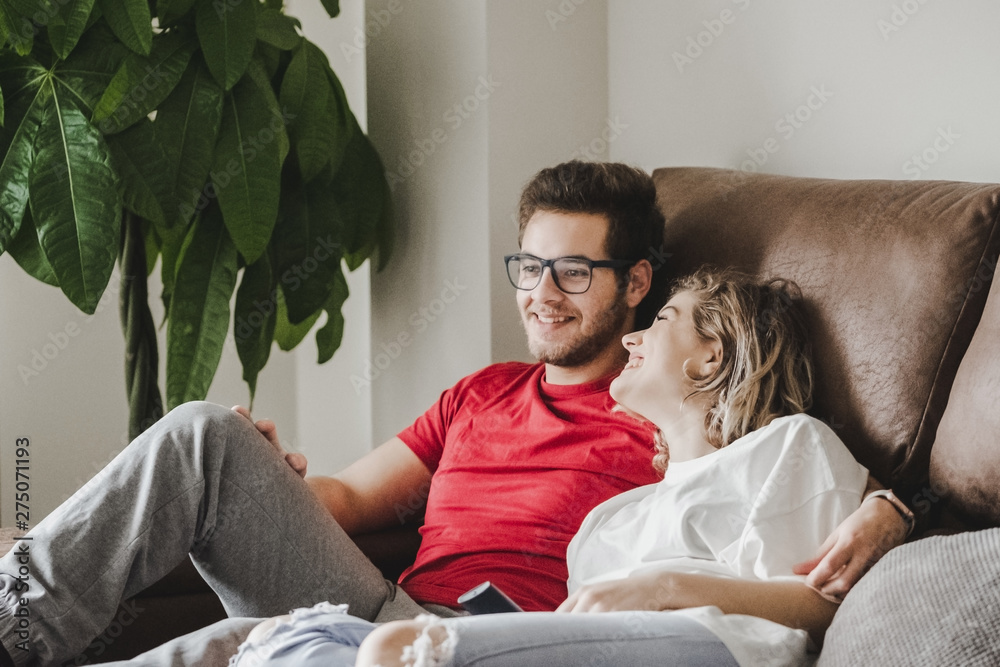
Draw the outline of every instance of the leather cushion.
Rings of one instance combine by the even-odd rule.
[[[932,494],[926,494],[922,500],[927,503],[936,502],[938,497],[944,497],[952,514],[973,527],[1000,526],[1000,281],[994,280],[982,319],[959,369],[931,454],[930,470]],[[989,287],[990,281],[983,279],[982,284]]]

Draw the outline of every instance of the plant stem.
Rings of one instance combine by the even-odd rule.
[[[126,345],[125,356],[125,375],[129,406],[129,439],[134,439],[163,416],[163,406],[158,384],[158,352],[155,326],[148,304],[147,273],[145,248],[140,219],[126,209],[123,213],[123,233],[121,251],[119,259],[122,275],[119,308]]]

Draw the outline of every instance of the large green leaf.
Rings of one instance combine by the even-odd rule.
[[[125,131],[107,138],[121,182],[122,199],[125,207],[142,218],[153,222],[162,228],[172,225],[179,215],[176,201],[169,177],[171,170],[166,154],[155,135],[151,120],[143,119]]]
[[[280,118],[270,114],[267,94],[257,85],[254,77],[244,77],[226,97],[221,125],[210,176],[228,229],[236,246],[248,263],[254,263],[267,246],[277,217],[280,189],[281,160],[280,155],[280,138],[285,130]]]
[[[380,226],[384,227],[386,222],[382,219],[389,195],[380,158],[368,139],[358,128],[354,133],[345,153],[344,160],[330,187],[339,204],[345,227],[343,238],[345,247],[345,260],[352,271],[359,267],[374,251],[379,238]]]
[[[318,310],[300,324],[293,324],[289,321],[283,292],[283,288],[277,290],[275,294],[277,303],[274,339],[282,351],[289,351],[295,348],[306,336],[318,319],[322,311]]]
[[[237,253],[222,223],[217,207],[209,206],[196,222],[191,241],[184,250],[179,263],[173,296],[171,300],[167,336],[167,400],[170,408],[191,400],[202,400],[206,396],[220,359],[230,320],[229,304],[236,283],[237,271]]]
[[[338,16],[340,11],[339,4],[339,0],[321,0],[322,5],[326,10],[328,14],[332,19]]]
[[[112,273],[120,240],[121,202],[109,149],[101,134],[75,105],[68,94],[49,79],[44,85],[51,91],[35,140],[36,155],[29,170],[29,201],[39,235],[40,245],[66,296],[85,313],[93,313]]]
[[[54,51],[59,58],[66,59],[72,51],[87,27],[88,23],[95,0],[58,0],[58,3],[48,3],[57,5],[55,13],[50,15],[48,23],[48,31],[49,41]]]
[[[295,29],[301,25],[298,19],[288,16],[277,10],[268,8],[262,8],[257,15],[256,33],[257,39],[286,51],[296,48],[304,40]]]
[[[196,0],[196,26],[198,36],[207,65],[218,83],[226,90],[230,90],[243,75],[252,57],[256,39],[256,22],[257,0]]]
[[[350,128],[346,119],[340,116],[341,107],[335,98],[336,92],[329,83],[326,73],[326,56],[313,44],[304,40],[301,46],[296,50],[283,78],[280,91],[281,104],[290,121],[288,128],[291,140],[297,154],[303,178],[308,182],[316,177],[326,163],[339,164],[350,137]]]
[[[341,309],[349,294],[347,282],[342,272],[338,272],[334,285],[328,300],[324,307],[327,313],[327,321],[316,333],[316,339],[318,351],[318,363],[323,364],[331,358],[342,342],[345,321]]]
[[[50,285],[58,287],[58,281],[52,269],[41,250],[38,241],[37,233],[29,209],[25,214],[21,229],[8,248],[9,253],[24,271],[36,279]]]
[[[255,394],[257,378],[267,361],[271,350],[276,320],[276,290],[269,258],[265,256],[245,268],[236,299],[233,331],[237,351],[243,367],[243,378],[250,389],[251,402]]]
[[[0,142],[3,157],[0,161],[0,252],[16,230],[27,204],[28,192],[27,188],[29,168],[35,153],[34,141],[45,105],[50,103],[51,82],[55,82],[71,103],[84,107],[93,102],[106,85],[119,58],[121,47],[116,47],[113,39],[97,46],[103,36],[111,37],[109,32],[96,28],[87,32],[67,61],[57,64],[49,73],[33,58],[0,57],[0,86],[8,92],[7,128],[0,132]]]
[[[330,188],[320,183],[304,185],[293,167],[285,169],[283,182],[281,208],[273,242],[277,271],[282,283],[288,319],[293,323],[300,323],[322,308],[327,301],[339,273],[342,251],[340,239],[342,232],[338,204]]]
[[[169,183],[179,203],[180,219],[187,224],[209,201],[204,190],[214,155],[222,113],[223,92],[200,61],[190,66],[175,89],[159,107],[154,124],[156,134],[165,150],[170,164]]]
[[[186,243],[192,235],[194,230],[194,225],[185,224],[176,226],[168,230],[161,230],[162,237],[160,246],[161,262],[161,281],[163,285],[161,299],[164,306],[164,322],[168,319],[170,304],[177,273],[179,261]]]
[[[50,101],[50,88],[41,86],[47,74],[40,65],[28,59],[7,57],[0,59],[0,86],[7,91],[9,112],[6,125],[0,132],[0,150],[4,150],[0,162],[0,252],[4,251],[19,231],[28,203],[29,168],[34,160],[35,152],[34,140],[44,116],[45,107]]]
[[[150,9],[147,0],[97,0],[104,17],[116,36],[129,48],[135,52],[144,55],[149,55],[153,38]]]
[[[184,33],[173,32],[159,36],[154,39],[151,54],[147,56],[131,54],[124,61],[95,108],[93,120],[100,125],[101,130],[107,134],[119,132],[141,119],[146,117],[163,102],[180,81],[196,46]]]

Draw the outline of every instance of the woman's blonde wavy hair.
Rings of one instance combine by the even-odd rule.
[[[706,418],[707,438],[714,447],[720,448],[782,416],[804,412],[811,406],[814,379],[812,358],[803,317],[801,293],[795,282],[781,279],[762,281],[734,271],[718,271],[707,267],[677,281],[671,289],[670,297],[682,292],[689,292],[697,298],[692,314],[696,332],[703,340],[720,342],[722,347],[722,361],[715,372],[704,378],[691,377],[695,387],[685,400],[695,397],[706,397],[710,405]],[[653,462],[657,470],[666,470],[670,451],[661,431],[656,434],[656,455]]]

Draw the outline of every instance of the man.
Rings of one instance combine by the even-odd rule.
[[[616,493],[653,481],[650,428],[613,410],[607,387],[626,361],[621,337],[649,320],[665,294],[646,256],[661,246],[664,223],[649,176],[625,165],[573,162],[541,171],[523,190],[519,213],[521,252],[505,258],[530,347],[539,364],[495,364],[462,380],[407,429],[334,477],[305,477],[305,458],[283,453],[273,422],[252,422],[248,412],[199,403],[178,407],[133,443],[103,471],[31,532],[29,576],[20,579],[16,552],[0,560],[0,641],[14,664],[50,664],[77,654],[106,626],[119,603],[167,573],[189,553],[233,618],[145,655],[143,663],[215,664],[226,659],[258,619],[326,600],[349,604],[350,613],[376,622],[411,617],[419,613],[455,614],[457,595],[489,578],[527,609],[554,609],[566,594],[565,547],[589,509]],[[386,581],[347,536],[399,524],[397,509],[426,487],[430,489],[417,559],[396,584]],[[830,539],[838,544],[819,567],[835,593],[850,586],[880,548],[864,536],[898,532],[898,517],[888,503],[867,503]]]

